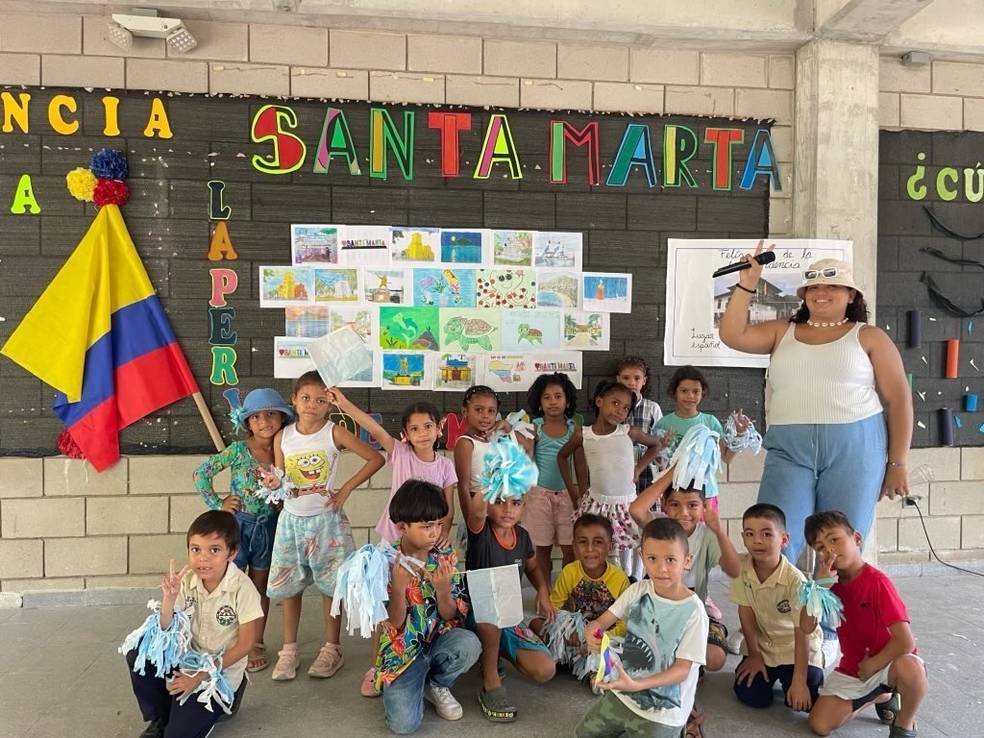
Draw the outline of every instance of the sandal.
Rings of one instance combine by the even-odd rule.
[[[705,738],[701,727],[706,717],[695,709],[691,713],[686,726],[686,738]]]
[[[257,643],[254,647],[247,660],[246,671],[250,673],[258,672],[268,668],[269,662],[266,653],[265,643]]]
[[[501,686],[491,690],[482,689],[478,694],[478,701],[486,718],[494,722],[511,722],[516,720],[517,714],[517,709],[509,698],[505,688]]]
[[[874,707],[880,721],[884,724],[889,726],[893,725],[897,715],[901,708],[901,697],[897,691],[893,691],[890,699],[882,703],[876,703]]]

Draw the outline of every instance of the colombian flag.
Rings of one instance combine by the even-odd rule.
[[[85,456],[98,472],[106,469],[120,459],[118,431],[159,409],[198,391],[198,387],[132,241],[117,205],[106,205],[101,208],[85,236],[0,351],[58,391],[53,408]]]

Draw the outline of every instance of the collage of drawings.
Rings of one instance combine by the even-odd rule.
[[[502,391],[524,391],[539,374],[564,370],[580,388],[582,351],[608,351],[610,336],[610,314],[631,312],[632,274],[583,272],[581,233],[520,230],[454,229],[304,224],[291,226],[291,266],[260,266],[260,307],[285,309],[285,335],[274,338],[274,376],[289,378],[315,368],[305,348],[309,342],[347,325],[354,329],[373,351],[373,367],[348,381],[343,386],[460,391],[480,382]]]

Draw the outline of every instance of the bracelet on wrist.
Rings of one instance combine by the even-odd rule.
[[[886,461],[887,466],[895,468],[905,468],[906,464],[904,462],[900,462]]]
[[[757,290],[748,288],[739,283],[736,283],[735,287],[753,295],[757,293]]]

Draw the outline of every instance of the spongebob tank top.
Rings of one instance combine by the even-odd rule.
[[[333,441],[333,423],[328,421],[321,430],[312,434],[304,434],[297,431],[296,424],[290,424],[284,429],[281,441],[286,477],[296,488],[296,495],[284,501],[284,508],[287,512],[304,517],[316,515],[325,509],[324,492],[331,489],[336,471],[339,452]]]

